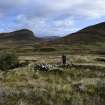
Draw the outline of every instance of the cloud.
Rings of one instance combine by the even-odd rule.
[[[5,25],[0,25],[1,30],[9,31],[17,29],[26,28],[28,28],[32,30],[38,35],[64,35],[69,33],[74,32],[83,27],[88,25],[89,21],[91,21],[93,24],[94,22],[94,21],[98,20],[105,16],[105,0],[94,0],[96,1],[88,0],[42,0],[4,0],[0,1],[0,23],[1,23]],[[84,25],[82,24],[85,23]],[[98,24],[98,21],[97,22]]]

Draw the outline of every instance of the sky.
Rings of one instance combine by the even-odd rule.
[[[0,0],[0,32],[10,32],[16,30],[25,29],[23,28],[32,30],[35,34],[37,36],[57,36],[55,35],[63,36],[77,31],[81,29],[90,25],[96,24],[105,21],[105,0]]]

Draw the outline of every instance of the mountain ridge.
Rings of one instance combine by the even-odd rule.
[[[28,39],[28,40],[31,39],[29,40],[33,40],[37,37],[35,37],[33,32],[27,29],[23,29],[15,31],[6,33],[0,33],[0,41],[1,39],[14,40],[16,41],[21,40],[19,41],[24,40]]]
[[[60,44],[68,44],[73,45],[78,44],[76,45],[81,44],[88,44],[86,43],[91,44],[96,42],[96,41],[100,42],[104,42],[105,40],[105,22],[103,22],[98,24],[90,26],[89,26],[81,30],[71,34],[69,34],[59,39],[54,42],[54,41],[51,43]]]
[[[11,50],[15,51],[19,53],[25,53],[29,51],[32,51],[33,50],[33,46],[34,44],[39,42],[39,38],[37,38],[31,30],[26,29],[23,29],[15,31],[6,33],[0,33],[0,51],[6,51],[4,50],[8,51],[12,51]]]

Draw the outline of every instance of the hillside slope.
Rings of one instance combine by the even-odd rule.
[[[18,42],[23,41],[24,41],[28,40],[33,41],[36,39],[33,32],[27,29],[23,29],[21,30],[20,30],[8,33],[1,33],[0,36],[0,40],[3,40],[5,43],[5,40],[12,41],[18,41],[16,42],[20,41]]]
[[[90,26],[79,31],[75,33],[71,34],[68,35],[62,38],[60,38],[60,39],[55,41],[56,44],[65,44],[76,45],[80,44],[78,45],[83,44],[94,44],[98,42],[105,42],[105,22],[98,24],[91,26]]]
[[[100,54],[98,53],[105,54],[105,22],[104,22],[102,23],[101,23],[87,27],[75,33],[70,34],[64,37],[57,39],[53,41],[48,42],[47,44],[48,46],[52,46],[56,47],[56,48],[64,51],[64,52],[68,51],[69,54],[69,52],[78,53],[85,52],[85,53],[89,52],[87,53],[95,53],[93,52]]]
[[[14,49],[18,51],[26,49],[32,49],[33,44],[38,42],[39,39],[36,37],[35,36],[33,32],[27,29],[23,29],[21,30],[20,30],[8,33],[1,33],[0,36],[0,49],[1,51],[5,49],[8,50],[9,49],[13,49],[14,51]]]

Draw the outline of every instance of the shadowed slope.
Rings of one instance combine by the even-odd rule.
[[[0,50],[3,51],[1,50],[6,50],[11,49],[17,51],[22,51],[26,52],[26,50],[29,51],[33,50],[32,49],[32,47],[34,44],[39,42],[39,39],[36,37],[35,36],[33,32],[27,29],[23,29],[21,30],[20,30],[8,33],[1,33],[0,36]]]
[[[83,29],[75,33],[71,34],[59,39],[60,40],[57,40],[53,43],[60,44],[68,44],[72,45],[85,44],[93,44],[97,42],[105,42],[105,22],[102,23],[98,24],[97,24]]]

